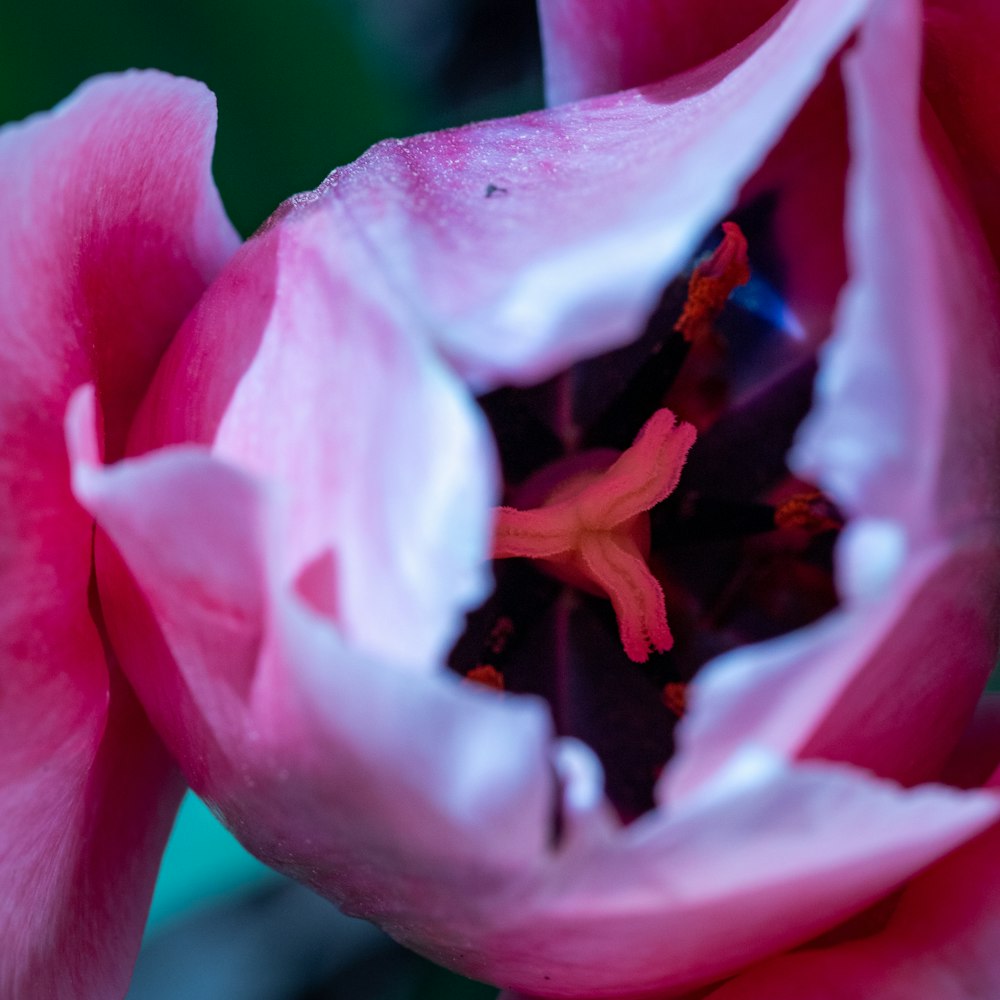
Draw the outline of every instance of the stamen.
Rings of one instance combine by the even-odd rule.
[[[649,510],[675,490],[688,452],[695,441],[695,429],[688,424],[678,424],[672,411],[660,409],[644,424],[634,443],[606,469],[574,473],[552,490],[540,507],[525,511],[506,506],[497,509],[493,558],[522,557],[540,559],[553,575],[584,590],[603,594],[612,600],[625,653],[635,662],[647,661],[651,649],[664,652],[674,644],[666,619],[662,588],[646,564],[649,550]]]
[[[475,667],[466,674],[466,680],[499,691],[503,691],[505,687],[503,675],[494,667],[488,664],[480,664]]]
[[[687,702],[686,685],[678,682],[670,682],[665,685],[662,692],[662,699],[667,708],[678,718],[682,718],[687,710]]]
[[[747,283],[750,278],[746,238],[737,224],[732,222],[724,222],[722,226],[724,234],[723,239],[710,257],[695,267],[689,283],[688,296],[681,315],[673,328],[689,342],[694,343],[711,333],[714,322],[721,313],[729,296],[735,288]]]
[[[819,491],[814,490],[795,494],[782,503],[775,512],[774,517],[775,526],[780,529],[794,528],[804,530],[813,535],[841,529],[844,525],[843,519],[832,502]]]

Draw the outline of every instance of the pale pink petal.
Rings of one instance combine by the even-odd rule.
[[[544,50],[547,101],[552,105],[652,83],[709,61],[753,33],[782,8],[784,0],[744,0],[738,4],[725,0],[591,0],[583,4],[569,0],[540,0],[538,7]]]
[[[852,1000],[862,997],[876,997],[880,1000],[982,1000],[1000,995],[1000,826],[995,826],[971,843],[944,859],[908,886],[884,931],[871,937],[824,949],[811,949],[770,960],[710,994],[706,1000]]]
[[[799,0],[769,32],[754,38],[722,60],[661,84],[552,110],[378,145],[353,165],[334,172],[317,192],[291,200],[285,216],[345,212],[352,225],[339,239],[362,239],[372,266],[382,270],[410,318],[468,378],[481,387],[502,381],[531,382],[636,336],[667,280],[682,267],[706,232],[735,201],[738,190],[782,132],[867,7],[866,0]]]
[[[100,384],[103,433],[94,450],[120,452],[129,417],[165,344],[234,244],[234,235],[221,210],[209,171],[215,117],[214,100],[203,86],[157,74],[131,74],[92,81],[52,113],[0,130],[0,365],[0,544],[4,601],[0,618],[3,777],[0,786],[0,995],[22,998],[103,998],[123,993],[138,945],[160,853],[180,792],[177,775],[103,647],[92,575],[92,521],[71,496],[63,427],[66,402],[75,386],[92,379]]]
[[[549,102],[555,104],[654,82],[707,61],[749,37],[783,7],[781,0],[755,0],[733,4],[730,0],[601,0],[582,4],[569,0],[541,0],[539,5]],[[814,93],[742,193],[742,202],[763,196],[774,201],[773,233],[782,247],[783,296],[814,341],[828,332],[830,311],[846,276],[842,241],[843,187],[847,156],[842,87],[836,69]]]
[[[300,584],[322,610],[332,616],[349,642],[404,664],[423,669],[440,661],[462,627],[465,610],[484,599],[489,583],[487,559],[496,488],[492,440],[481,412],[462,386],[417,336],[364,254],[342,235],[349,230],[335,201],[328,211],[290,217],[251,240],[209,291],[171,347],[137,421],[131,444],[137,452],[167,442],[210,442],[215,453],[278,484],[285,505],[278,571],[286,581],[304,575]]]
[[[932,787],[909,792],[832,765],[788,765],[768,755],[743,754],[724,775],[672,812],[652,814],[624,830],[614,829],[594,798],[593,768],[559,754],[573,836],[552,842],[549,755],[554,752],[543,706],[534,700],[493,695],[447,677],[415,675],[347,649],[330,621],[316,614],[268,572],[280,506],[249,477],[190,447],[169,449],[108,468],[87,462],[88,399],[82,396],[71,414],[76,488],[127,561],[145,600],[108,544],[98,552],[101,588],[123,612],[110,627],[126,662],[144,662],[133,681],[191,781],[252,850],[274,865],[383,925],[401,940],[473,976],[553,996],[595,987],[597,993],[708,981],[781,947],[800,942],[864,906],[995,819],[1000,806],[993,798]],[[214,570],[192,576],[194,552]],[[229,657],[217,655],[222,630],[231,636]]]
[[[115,549],[103,539],[97,552],[102,592],[116,611],[109,628],[126,664],[135,664],[134,685],[193,786],[219,810],[242,840],[268,862],[347,900],[351,909],[379,914],[393,928],[393,906],[405,913],[406,922],[450,920],[444,900],[461,898],[459,887],[478,873],[498,887],[503,876],[528,864],[545,849],[554,791],[547,764],[550,727],[544,705],[533,699],[504,700],[448,674],[424,677],[366,655],[344,642],[333,623],[300,599],[294,587],[268,576],[274,548],[283,544],[278,494],[192,445],[169,448],[109,467],[91,463],[87,441],[93,434],[91,399],[85,391],[75,398],[68,423],[78,491],[121,549],[143,592],[135,588]],[[426,879],[437,883],[438,903],[419,916],[417,899]],[[338,887],[334,871],[354,873]]]
[[[742,649],[709,667],[693,686],[692,711],[681,729],[682,752],[665,778],[668,799],[696,787],[744,740],[753,739],[785,753],[850,761],[909,783],[935,776],[962,733],[995,658],[1000,588],[995,524],[1000,466],[990,457],[1000,453],[995,407],[1000,394],[1000,313],[991,258],[953,188],[936,171],[922,141],[918,113],[920,9],[910,2],[884,5],[867,20],[847,65],[854,154],[849,217],[853,274],[834,336],[821,359],[817,404],[802,430],[793,458],[797,472],[822,486],[854,519],[840,541],[837,556],[841,610],[810,630],[761,646]]]

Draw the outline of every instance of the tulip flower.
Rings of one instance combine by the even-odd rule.
[[[984,174],[962,175],[949,154],[947,124],[918,120],[921,11],[916,2],[796,0],[780,10],[757,3],[724,29],[687,4],[659,21],[656,4],[601,4],[620,44],[606,64],[543,7],[557,108],[383,145],[284,206],[228,263],[170,341],[136,409],[110,425],[100,371],[74,370],[61,387],[74,496],[96,521],[91,599],[75,612],[105,629],[108,649],[189,784],[256,855],[453,969],[539,997],[681,996],[815,938],[896,891],[935,862],[980,865],[1000,810],[995,794],[936,785],[971,716],[996,652],[997,570],[996,394],[997,274],[980,223]],[[835,553],[839,606],[805,628],[701,662],[680,703],[651,713],[661,774],[641,773],[636,796],[614,769],[632,753],[631,729],[612,752],[574,736],[559,698],[490,690],[449,673],[491,588],[490,554],[500,583],[533,555],[532,580],[570,582],[547,607],[549,646],[510,635],[488,632],[484,645],[584,692],[637,691],[643,656],[697,660],[683,589],[646,554],[645,531],[686,482],[722,482],[746,440],[756,455],[781,442],[770,418],[823,339],[814,403],[789,459],[793,473],[822,490],[819,501],[794,497],[788,520],[846,516]],[[598,461],[577,416],[590,398],[615,396],[621,358],[718,220],[769,201],[771,209],[748,243],[771,242],[786,275],[773,370],[729,384],[722,415],[683,377],[712,350],[691,344],[671,400]],[[555,408],[521,395],[528,432],[513,449],[501,421],[483,416],[500,392],[552,380]],[[500,484],[498,452],[531,455],[539,480]],[[614,63],[636,43],[668,51],[662,62],[619,60],[649,77],[621,78]],[[693,270],[712,277],[730,250],[724,244]],[[643,479],[650,441],[673,455]],[[69,507],[85,556],[91,539],[81,511]],[[929,893],[918,879],[904,897],[916,913]],[[967,105],[961,131],[989,142]],[[30,315],[35,286],[11,285]],[[21,534],[29,540],[54,537],[29,519]],[[552,532],[558,546],[517,548]],[[41,719],[42,701],[33,696],[23,717]],[[622,717],[611,713],[596,729],[614,733]],[[548,435],[566,454],[543,459]],[[136,800],[134,824],[156,811]],[[10,424],[28,449],[25,417]],[[829,309],[847,277],[832,331]],[[57,429],[51,409],[32,418]]]

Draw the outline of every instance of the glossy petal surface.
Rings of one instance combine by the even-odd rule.
[[[482,556],[489,546],[490,506],[495,491],[493,454],[483,418],[458,382],[415,336],[378,275],[354,243],[340,205],[327,212],[291,217],[252,240],[215,284],[171,346],[138,420],[131,444],[136,451],[174,442],[212,443],[215,453],[277,482],[285,505],[276,571],[297,585],[318,610],[335,618],[348,642],[420,670],[437,663],[460,629],[464,609],[483,598],[489,583]]]
[[[71,419],[76,493],[100,521],[99,582],[130,678],[189,779],[256,853],[434,957],[471,974],[545,996],[613,997],[648,989],[681,993],[806,940],[858,912],[997,820],[996,797],[931,786],[908,790],[843,764],[788,759],[821,756],[865,765],[910,782],[924,779],[943,763],[972,709],[991,642],[996,595],[993,467],[972,461],[950,418],[982,414],[992,388],[993,292],[959,202],[921,143],[916,111],[919,10],[886,3],[870,18],[852,74],[851,110],[859,151],[851,204],[852,301],[843,314],[800,459],[857,520],[841,550],[845,611],[815,629],[710,669],[686,727],[690,735],[662,783],[662,807],[622,829],[609,811],[595,754],[574,740],[555,741],[540,703],[474,690],[432,670],[480,589],[493,461],[463,387],[437,362],[430,343],[476,386],[533,380],[633,335],[660,288],[769,149],[868,6],[800,0],[761,33],[707,67],[660,85],[534,116],[382,145],[279,213],[205,299],[166,360],[131,443],[138,456],[106,469],[97,462],[92,399],[78,395]],[[948,282],[922,281],[923,301],[899,305],[905,269],[932,280],[939,264]],[[911,229],[881,175],[892,163],[896,185],[920,203]],[[908,237],[889,264],[872,251],[877,238]],[[971,354],[940,368],[952,327]],[[875,395],[859,344],[862,329],[884,387]],[[957,680],[942,699],[929,673],[944,661]],[[978,427],[970,443],[996,454],[992,428]],[[907,365],[889,366],[907,328]],[[907,492],[892,508],[888,470]],[[960,634],[957,644],[929,645],[946,630]],[[899,723],[897,694],[911,709]]]

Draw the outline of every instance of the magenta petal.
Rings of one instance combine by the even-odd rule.
[[[663,84],[515,118],[379,144],[356,163],[334,172],[317,192],[291,200],[284,215],[344,212],[369,255],[368,267],[381,269],[410,319],[476,386],[533,382],[585,357],[621,344],[640,330],[667,280],[683,266],[705,233],[734,202],[739,189],[780,135],[866,7],[866,0],[800,0],[765,38],[754,38],[729,58]]]
[[[591,0],[584,4],[570,0],[540,0],[538,6],[544,49],[547,101],[554,105],[651,83],[707,62],[752,34],[783,6],[783,0],[744,0],[738,4],[723,0]]]
[[[907,2],[891,15],[882,10],[866,22],[862,45],[846,62],[854,163],[849,190],[848,243],[853,275],[842,304],[835,334],[823,355],[814,410],[801,430],[792,458],[797,472],[821,484],[851,515],[885,519],[901,526],[909,546],[958,532],[996,517],[1000,509],[1000,465],[984,457],[1000,454],[1000,424],[994,418],[1000,391],[1000,294],[995,267],[976,220],[948,171],[951,155],[930,119],[924,122],[929,141],[925,145],[918,113],[921,15],[918,6]]]
[[[37,405],[47,404],[45,423],[52,442],[61,448],[63,411],[69,391],[85,381],[96,380],[109,457],[120,455],[129,421],[169,340],[210,279],[237,247],[238,239],[223,212],[209,171],[215,126],[215,99],[204,86],[154,72],[91,80],[54,112],[5,129],[0,136],[3,182],[0,206],[6,221],[0,282],[7,363],[32,374],[34,386],[46,381],[59,390],[54,399],[43,393],[35,405],[35,419],[43,420]]]
[[[299,598],[296,589],[271,577],[281,516],[277,493],[195,447],[171,448],[105,468],[88,456],[89,399],[83,393],[75,400],[70,422],[76,489],[127,560],[131,576],[105,538],[98,555],[102,595],[118,610],[109,627],[125,663],[137,664],[132,681],[194,788],[217,809],[247,845],[272,865],[301,878],[397,931],[453,919],[447,900],[460,900],[462,887],[479,875],[494,886],[538,857],[547,841],[553,790],[547,763],[550,726],[544,705],[533,700],[506,701],[448,674],[422,676],[367,656],[345,643],[332,623]]]
[[[971,721],[964,732],[955,750],[946,763],[942,773],[942,780],[959,788],[973,788],[981,786],[1000,768],[1000,691],[987,691],[980,699]]]
[[[120,450],[132,411],[167,340],[235,243],[208,172],[215,118],[213,97],[200,85],[154,73],[93,80],[55,111],[0,130],[0,359],[4,371],[0,403],[0,549],[3,553],[2,705],[0,809],[0,994],[5,996],[105,998],[123,993],[138,945],[160,853],[181,791],[176,773],[104,649],[92,581],[92,521],[71,496],[63,429],[66,402],[76,385],[95,378],[100,386],[104,440],[94,449]]]
[[[995,57],[1000,41],[1000,8],[991,0],[927,0],[924,5],[925,33],[924,93],[956,150],[962,151],[959,169],[966,179],[979,217],[982,222],[995,259],[1000,263],[1000,125],[987,96],[1000,91],[1000,65]]]
[[[780,247],[786,305],[813,345],[818,345],[829,335],[834,306],[847,277],[843,230],[845,187],[849,158],[845,101],[838,60],[829,66],[827,73],[769,155],[741,192],[741,203],[752,206],[757,198],[773,201],[772,236]]]

